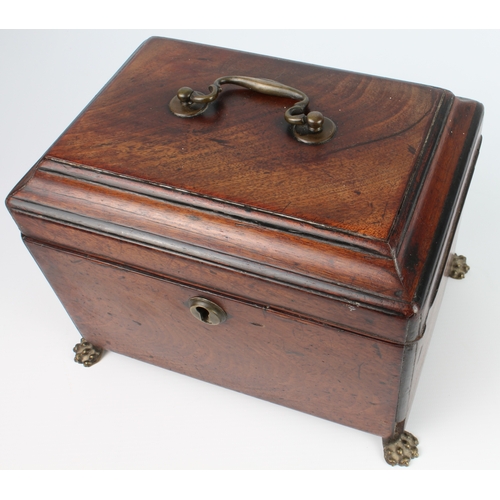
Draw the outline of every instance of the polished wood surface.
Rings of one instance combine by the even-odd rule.
[[[389,314],[382,310],[364,307],[351,301],[342,300],[328,293],[314,291],[304,285],[288,285],[275,279],[257,275],[251,272],[239,271],[226,266],[195,257],[186,256],[175,252],[144,245],[138,245],[132,242],[81,229],[27,214],[16,209],[16,219],[23,234],[33,238],[75,251],[83,252],[87,255],[123,265],[162,278],[168,278],[180,283],[195,284],[201,289],[218,293],[236,300],[249,301],[270,309],[316,321],[352,331],[366,336],[396,342],[405,336],[409,321],[401,315]]]
[[[117,266],[89,259],[81,254],[65,252],[27,240],[28,247],[84,338],[104,348],[254,396],[379,435],[389,435],[392,431],[398,394],[399,373],[403,350],[401,346],[373,340],[367,342],[361,336],[278,313],[254,304],[247,304],[191,287],[183,286]],[[216,326],[203,324],[190,314],[189,298],[200,295],[216,303],[227,312],[227,322]]]
[[[84,337],[106,348],[383,436],[390,436],[406,420],[443,288],[451,246],[479,150],[483,106],[440,89],[176,41],[154,38],[145,43],[15,188],[6,202],[32,253]],[[176,118],[167,108],[171,97],[185,84],[202,91],[219,76],[241,74],[273,79],[303,90],[311,99],[310,109],[318,109],[335,121],[339,132],[326,145],[310,146],[296,142],[282,116],[290,101],[241,89],[226,89],[205,116],[187,119]],[[229,320],[216,328],[197,323],[185,305],[191,296],[200,294],[228,309]]]
[[[247,207],[306,222],[330,229],[384,242],[389,236],[410,184],[434,146],[452,98],[450,93],[436,88],[341,71],[172,40],[150,39],[139,50],[48,152],[49,156],[235,203]],[[190,119],[176,118],[168,109],[169,100],[185,85],[204,92],[216,78],[227,74],[240,74],[276,80],[304,91],[311,97],[310,109],[319,109],[337,123],[338,131],[330,143],[309,147],[299,143],[292,137],[282,114],[293,100],[264,95],[236,87],[228,87],[204,115]]]

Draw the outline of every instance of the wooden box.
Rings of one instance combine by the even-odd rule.
[[[144,43],[13,190],[6,201],[27,246],[85,340],[76,347],[76,360],[90,367],[104,348],[383,437],[386,462],[405,466],[417,453],[417,440],[404,429],[447,276],[462,278],[468,269],[463,257],[454,255],[453,240],[479,149],[483,105],[441,89],[167,39],[153,38]]]

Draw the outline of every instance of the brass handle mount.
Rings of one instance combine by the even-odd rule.
[[[221,86],[225,84],[234,84],[264,94],[294,99],[299,101],[293,106],[287,109],[285,113],[285,120],[292,125],[292,131],[295,138],[302,143],[311,144],[322,144],[332,138],[337,129],[335,123],[318,111],[311,111],[305,115],[305,109],[309,103],[309,97],[302,91],[273,80],[243,76],[226,76],[217,79],[213,84],[209,86],[210,94],[204,94],[187,87],[181,87],[171,101],[169,107],[173,114],[179,117],[192,117],[202,114],[208,107],[211,102],[215,101],[222,90]]]

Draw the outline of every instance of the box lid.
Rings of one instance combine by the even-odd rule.
[[[232,261],[230,266],[306,287],[411,318],[423,310],[437,276],[445,264],[442,255],[451,240],[472,171],[472,158],[478,146],[482,106],[474,101],[456,98],[448,90],[168,39],[153,38],[145,42],[47,152],[38,169],[84,182],[86,187],[61,183],[46,190],[46,206],[143,233],[163,236],[184,243],[186,253],[206,249]],[[212,82],[230,74],[276,81],[304,92],[310,98],[309,110],[318,110],[333,121],[337,130],[329,141],[311,146],[298,141],[283,115],[297,100],[227,84],[202,115],[182,119],[169,110],[169,102],[186,86],[208,95]],[[419,335],[421,325],[403,340]]]

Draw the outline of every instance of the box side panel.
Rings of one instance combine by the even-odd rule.
[[[401,379],[401,384],[396,421],[404,423],[408,417],[415,396],[417,391],[418,383],[429,346],[431,341],[441,305],[449,278],[449,273],[455,253],[456,239],[456,234],[455,232],[458,221],[456,219],[453,232],[455,235],[454,239],[447,245],[445,253],[443,257],[444,264],[439,275],[434,279],[436,280],[434,294],[429,296],[428,301],[424,308],[426,312],[425,319],[425,323],[422,328],[422,333],[419,339],[411,343],[406,345],[406,351],[403,356],[403,361]]]
[[[391,433],[396,410],[402,347],[286,316],[251,303],[245,303],[88,258],[81,254],[65,252],[26,239],[28,247],[80,332],[86,339],[104,348],[279,404],[382,436]],[[223,307],[228,316],[227,322],[216,326],[203,324],[191,315],[188,305],[189,298],[201,295]]]
[[[402,385],[399,399],[398,410],[396,420],[401,423],[407,419],[416,393],[421,372],[430,343],[438,315],[439,310],[444,294],[448,277],[443,275],[437,293],[437,294],[427,317],[424,333],[419,340],[408,345],[404,358],[402,374]]]
[[[430,175],[434,182],[423,185],[423,191],[433,203],[425,204],[426,198],[422,198],[417,205],[416,212],[429,227],[426,236],[433,235],[427,255],[418,263],[418,245],[410,249],[413,253],[403,256],[420,267],[420,281],[412,283],[415,288],[415,304],[419,305],[418,323],[414,323],[415,328],[410,331],[404,355],[401,376],[401,384],[396,421],[403,424],[408,417],[417,388],[421,372],[429,346],[448,279],[450,267],[454,256],[458,224],[478,156],[481,143],[481,124],[483,113],[483,106],[475,102],[458,99],[461,111],[454,110],[445,128],[445,135],[461,132],[462,140],[457,146],[449,140],[442,146],[444,150],[435,159],[434,170]],[[410,238],[424,246],[430,242],[422,236],[422,229],[414,226]],[[440,207],[433,213],[433,207],[437,205]],[[408,244],[408,240],[403,243],[403,248]]]

